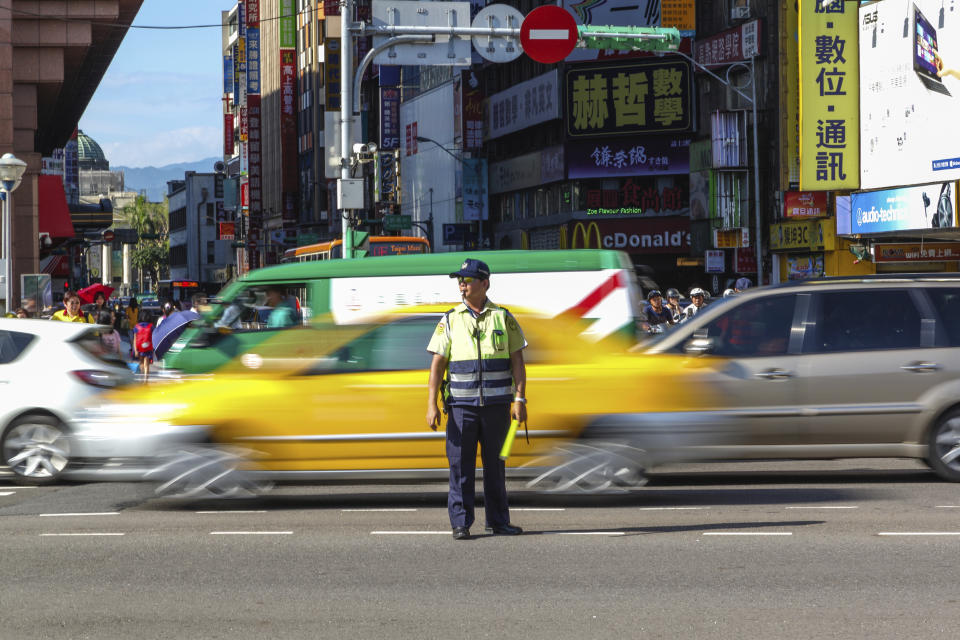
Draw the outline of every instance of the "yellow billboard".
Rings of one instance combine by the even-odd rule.
[[[800,114],[800,189],[816,191],[837,190],[856,190],[859,186],[859,56],[857,3],[838,1],[824,7],[821,0],[799,0]]]

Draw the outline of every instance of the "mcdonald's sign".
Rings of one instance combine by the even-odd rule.
[[[601,234],[597,222],[592,222],[586,223],[582,222],[578,222],[573,225],[573,230],[569,246],[571,249],[584,248],[602,248]],[[595,244],[590,242],[595,237]],[[582,240],[578,246],[578,238]]]

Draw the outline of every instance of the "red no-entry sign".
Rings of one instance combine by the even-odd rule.
[[[554,5],[544,5],[530,12],[525,18],[521,26],[521,44],[525,53],[536,61],[547,64],[559,62],[568,56],[573,50],[578,40],[577,25],[572,15],[560,6]]]

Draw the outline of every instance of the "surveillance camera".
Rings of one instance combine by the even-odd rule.
[[[377,149],[376,143],[355,143],[353,146],[353,152],[356,154],[371,154],[376,153]]]

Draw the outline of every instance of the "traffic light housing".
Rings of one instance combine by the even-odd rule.
[[[617,50],[674,51],[678,50],[680,42],[680,34],[678,28],[612,26],[590,25],[578,25],[579,40],[576,47],[582,48],[604,50]]]

